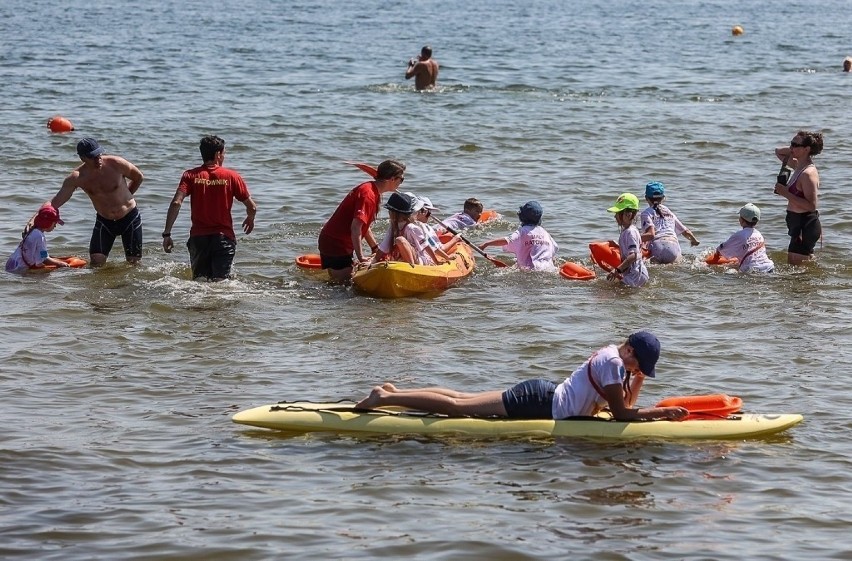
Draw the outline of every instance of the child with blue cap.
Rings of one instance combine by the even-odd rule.
[[[518,215],[521,225],[518,229],[508,237],[492,239],[480,245],[480,249],[484,250],[491,246],[497,246],[505,251],[516,255],[517,266],[521,269],[538,271],[555,272],[557,268],[553,261],[558,250],[558,246],[549,233],[540,225],[543,213],[543,209],[538,201],[529,201],[519,208]]]
[[[677,237],[680,233],[690,241],[692,246],[697,246],[699,242],[689,229],[683,225],[676,215],[666,206],[662,204],[666,197],[664,185],[660,182],[653,181],[646,184],[645,191],[645,198],[649,205],[640,215],[640,226],[642,242],[646,244],[649,250],[651,262],[663,264],[673,263],[679,260],[681,256],[681,248]]]
[[[656,336],[647,331],[637,331],[619,344],[608,345],[595,352],[561,383],[543,379],[525,380],[508,389],[468,393],[445,388],[399,389],[389,382],[374,388],[368,397],[358,403],[355,408],[366,409],[387,406],[396,406],[452,416],[494,417],[516,419],[563,419],[580,416],[593,416],[607,406],[617,421],[660,420],[683,420],[689,413],[685,408],[677,406],[640,408],[635,405],[645,378],[656,378],[655,366],[660,356],[661,346]]]

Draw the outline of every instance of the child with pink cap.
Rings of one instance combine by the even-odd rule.
[[[33,228],[28,232],[4,265],[7,272],[18,273],[25,273],[28,269],[45,265],[53,265],[59,267],[69,267],[67,262],[50,257],[48,252],[44,233],[53,231],[57,224],[64,224],[57,209],[48,203],[42,206],[34,218]]]

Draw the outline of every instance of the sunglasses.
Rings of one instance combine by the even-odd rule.
[[[398,178],[400,183],[404,182],[405,178],[404,176],[399,176],[398,175],[397,180]]]
[[[791,148],[800,147],[806,147],[809,145],[808,144],[801,142],[792,141],[790,142],[790,146]]]

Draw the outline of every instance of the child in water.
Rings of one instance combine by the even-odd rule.
[[[611,280],[617,278],[626,285],[630,287],[642,287],[649,279],[649,273],[641,255],[641,238],[640,233],[634,223],[639,211],[639,202],[637,197],[630,193],[623,193],[618,198],[614,206],[606,210],[615,214],[615,219],[621,230],[618,243],[622,260],[616,270],[610,273],[607,278]]]
[[[484,250],[491,246],[497,246],[507,252],[514,253],[517,259],[517,264],[520,269],[551,272],[558,271],[553,261],[559,247],[548,232],[540,225],[543,213],[542,206],[536,201],[529,201],[518,210],[518,217],[521,222],[521,227],[508,237],[490,240],[480,245],[480,249]]]
[[[718,246],[711,260],[717,260],[719,256],[727,258],[736,258],[739,264],[737,269],[741,272],[751,272],[772,273],[774,269],[774,264],[767,254],[765,247],[764,236],[755,228],[760,219],[760,210],[756,205],[748,203],[739,210],[739,221],[741,229],[724,242]]]
[[[463,211],[455,214],[442,221],[445,226],[457,232],[476,225],[484,209],[483,204],[475,198],[469,198],[464,202]]]
[[[41,207],[34,219],[33,228],[28,232],[7,261],[5,266],[6,272],[23,273],[31,268],[46,265],[53,265],[59,267],[69,267],[67,262],[50,257],[48,252],[44,233],[53,231],[57,224],[64,224],[59,215],[59,211],[49,203]]]
[[[699,245],[699,242],[689,229],[684,226],[673,212],[666,206],[662,204],[665,199],[665,188],[663,184],[655,181],[647,184],[645,190],[645,198],[649,206],[640,214],[641,231],[642,242],[648,244],[651,262],[665,264],[673,263],[679,260],[681,256],[681,250],[677,235],[681,234],[690,240],[692,246]]]

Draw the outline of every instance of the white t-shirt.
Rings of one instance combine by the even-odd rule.
[[[43,264],[44,260],[49,256],[47,249],[45,236],[41,230],[34,228],[28,235],[21,245],[20,243],[7,261],[5,267],[7,272],[13,272],[17,273],[26,271],[30,266]]]
[[[677,238],[677,236],[689,230],[679,221],[676,215],[672,212],[664,205],[660,204],[658,207],[663,216],[661,216],[651,207],[644,209],[640,215],[641,227],[641,231],[645,232],[649,226],[653,225],[655,230],[655,240],[660,238],[667,237]]]
[[[434,265],[433,261],[425,249],[428,244],[426,235],[423,229],[419,227],[419,223],[409,223],[403,228],[402,236],[411,244],[415,257],[415,264],[424,265]],[[386,254],[390,254],[393,248],[393,241],[391,238],[391,229],[388,230],[379,245],[379,249]]]
[[[459,231],[475,225],[476,221],[466,213],[460,212],[442,221],[445,225],[454,230]]]
[[[736,232],[727,240],[718,246],[717,250],[723,257],[730,258],[734,257],[739,259],[739,272],[773,272],[774,264],[766,252],[764,239],[761,233],[754,228],[746,227]]]
[[[552,272],[558,270],[552,261],[558,250],[558,246],[548,232],[542,226],[523,225],[506,239],[505,250],[515,254],[517,258],[517,264],[520,269]]]
[[[630,254],[636,254],[636,259],[631,264],[627,271],[623,272],[622,282],[626,285],[632,287],[639,287],[645,284],[649,278],[649,273],[640,250],[641,244],[641,237],[639,231],[633,224],[621,232],[618,242],[622,260],[626,259]]]
[[[552,415],[554,419],[562,419],[574,416],[588,416],[593,414],[601,407],[607,405],[606,400],[598,394],[588,377],[589,365],[591,366],[591,376],[602,390],[605,386],[615,384],[622,384],[625,374],[624,364],[618,353],[617,345],[610,345],[599,350],[578,368],[555,389],[552,405]]]

